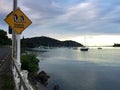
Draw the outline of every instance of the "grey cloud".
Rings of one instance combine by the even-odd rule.
[[[0,25],[5,25],[6,24],[4,20],[6,18],[6,14],[1,13],[0,16]]]
[[[38,24],[36,25],[41,24],[46,24],[51,21],[52,21],[56,20],[54,19],[65,12],[64,11],[62,8],[57,7],[53,5],[52,6],[52,1],[46,0],[42,0],[37,3],[31,2],[26,2],[22,5],[30,9],[29,13],[31,13],[31,15],[30,15],[32,20],[35,21],[33,24]],[[36,18],[37,15],[38,18]]]
[[[80,0],[71,0],[71,2],[78,2],[70,5],[66,2],[65,4],[62,4],[66,1],[62,0],[62,2],[61,2],[58,0],[34,0],[36,1],[30,0],[22,0],[20,5],[22,9],[27,15],[29,17],[32,19],[33,23],[32,27],[39,27],[39,29],[37,28],[35,28],[38,34],[39,33],[43,30],[46,32],[50,30],[51,30],[52,33],[56,33],[63,34],[67,33],[69,35],[75,34],[78,35],[86,33],[90,34],[95,33],[119,33],[120,31],[119,22],[120,24],[120,8],[118,8],[120,5],[120,0]],[[1,21],[3,17],[5,16],[0,14],[0,19]],[[83,3],[83,4],[80,8],[80,4]],[[84,5],[86,4],[87,6],[85,7]],[[66,0],[68,1],[70,0]],[[3,23],[4,25],[4,22]],[[42,30],[39,30],[40,29]]]

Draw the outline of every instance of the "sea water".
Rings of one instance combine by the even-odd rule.
[[[48,80],[47,90],[53,90],[54,85],[58,85],[60,86],[60,90],[120,90],[120,48],[116,48],[112,47],[110,48],[106,47],[101,49],[100,50],[96,48],[90,48],[89,51],[80,51],[80,49],[75,50],[71,48],[59,48],[49,49],[45,52],[36,52],[37,55],[39,60],[40,60],[40,71],[43,70],[47,72],[50,77],[49,82]]]

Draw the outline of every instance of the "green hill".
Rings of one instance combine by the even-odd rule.
[[[48,37],[42,36],[40,37],[26,38],[25,40],[24,37],[21,41],[22,43],[22,47],[34,48],[35,47],[44,46],[49,47],[47,46],[52,47],[79,47],[83,46],[83,45],[77,42],[71,40],[63,41],[62,41]]]
[[[116,43],[112,46],[115,47],[120,47],[120,44],[116,44]]]

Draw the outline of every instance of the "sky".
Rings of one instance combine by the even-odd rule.
[[[111,45],[115,43],[120,43],[120,0],[34,0],[36,1],[30,0],[18,0],[18,6],[32,21],[32,25],[31,25],[26,29],[25,29],[21,35],[21,37],[29,38],[30,37],[42,36],[46,36],[54,38],[61,40],[73,40],[79,42],[83,44],[87,43],[87,45],[93,45],[91,46],[98,45]],[[4,22],[4,18],[12,11],[13,7],[13,0],[0,0],[0,28],[5,30],[6,32],[8,25]]]

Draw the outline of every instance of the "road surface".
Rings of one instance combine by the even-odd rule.
[[[10,47],[7,46],[5,47],[0,48],[0,72],[3,72],[1,71],[5,72],[6,72],[6,71],[8,67],[9,65],[10,67],[9,63],[10,65],[11,55],[11,51]],[[7,65],[6,66],[6,64],[7,64]]]
[[[11,48],[9,46],[5,46],[5,47],[0,48],[0,90],[5,90],[4,88],[4,84],[3,86],[4,83],[4,80],[3,79],[4,75],[12,73],[11,72]]]

